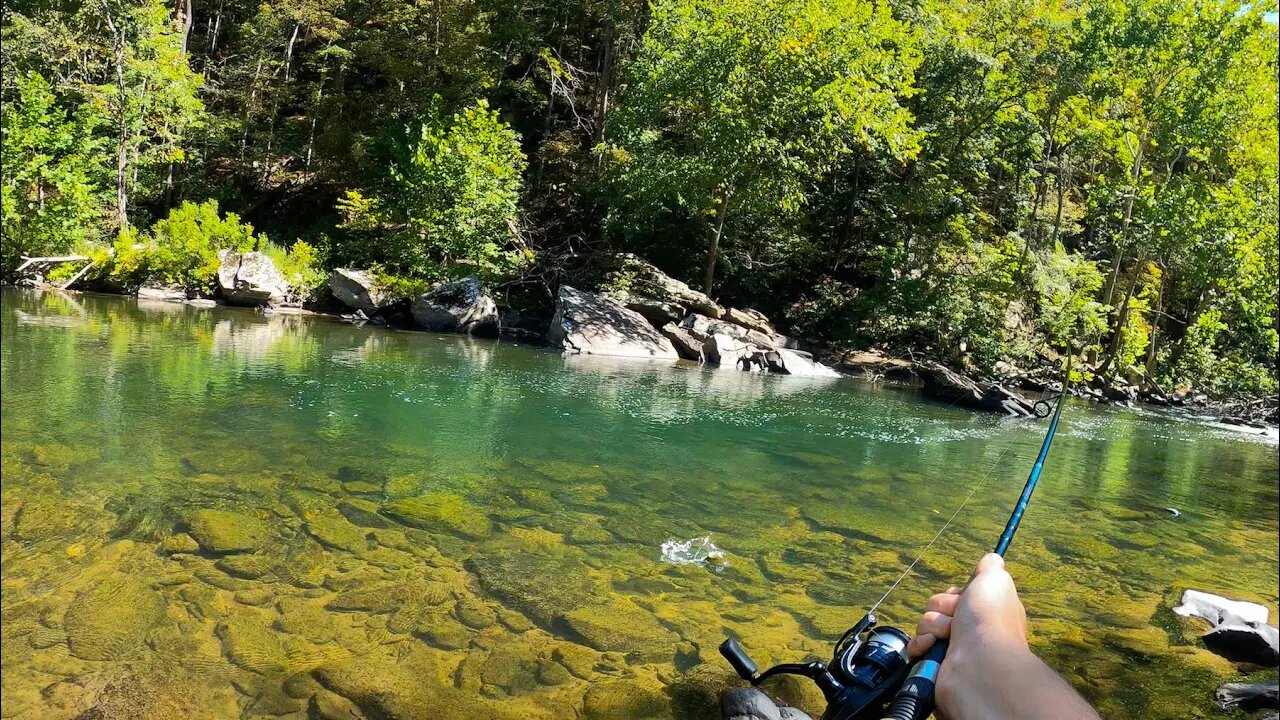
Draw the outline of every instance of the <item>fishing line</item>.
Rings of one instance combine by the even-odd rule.
[[[1017,441],[1017,436],[1006,443],[995,461],[973,487],[952,514],[919,553],[867,613],[874,615],[878,608],[903,581],[936,543],[971,500],[1001,464],[1005,456]],[[1062,403],[1065,393],[1065,387],[1064,392],[1058,396],[1057,402]],[[1044,402],[1043,395],[1038,402]]]

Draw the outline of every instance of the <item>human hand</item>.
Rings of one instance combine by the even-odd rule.
[[[1025,610],[1018,596],[1012,577],[1005,571],[1003,557],[993,553],[985,556],[978,565],[974,576],[965,588],[953,587],[930,598],[917,627],[917,633],[907,647],[911,657],[921,656],[929,650],[938,639],[949,639],[948,657],[973,651],[1029,651],[1026,639],[1027,625]]]
[[[930,598],[907,650],[912,657],[922,656],[940,639],[950,640],[946,659],[941,665],[935,691],[935,698],[940,718],[998,717],[987,700],[1000,697],[1004,692],[994,684],[1001,679],[1005,670],[1014,668],[1032,655],[1026,640],[1027,626],[1026,615],[1012,578],[1004,568],[1003,557],[989,553],[980,562],[970,583],[963,588],[953,587]]]
[[[1059,676],[1032,653],[1027,641],[1027,617],[1011,576],[1005,570],[1002,556],[988,553],[980,562],[971,581],[963,588],[952,588],[930,598],[907,651],[914,658],[923,655],[940,639],[950,640],[946,656],[940,667],[934,693],[938,717],[947,720],[1011,720],[1015,718],[1053,720],[1098,718],[1085,701]]]

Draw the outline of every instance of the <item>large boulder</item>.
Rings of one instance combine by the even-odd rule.
[[[288,294],[288,285],[283,275],[274,265],[270,258],[259,252],[240,253],[229,249],[218,252],[220,262],[217,275],[218,289],[228,303],[239,305],[259,305],[284,302]]]
[[[394,301],[378,286],[370,271],[344,268],[335,268],[330,275],[328,283],[331,292],[337,299],[348,307],[370,313],[378,310]]]
[[[412,314],[416,322],[426,329],[439,332],[455,332],[478,335],[497,336],[500,324],[496,303],[486,293],[478,278],[472,276],[464,279],[442,285],[426,293],[412,305]]]
[[[696,339],[704,343],[714,335],[719,334],[763,348],[793,347],[795,342],[779,334],[768,334],[739,325],[725,320],[717,319],[696,313],[690,313],[683,318],[679,327]]]
[[[774,333],[774,329],[766,316],[754,309],[743,310],[735,308],[728,308],[722,317],[724,319],[747,328],[755,330],[770,335]]]
[[[664,273],[655,266],[632,254],[620,254],[618,258],[618,269],[611,273],[605,284],[606,291],[613,293],[626,292],[634,296],[645,296],[664,302],[679,305],[691,311],[718,318],[724,314],[724,309],[704,293],[692,289],[685,283],[674,279]]]
[[[765,350],[746,341],[721,333],[714,333],[703,343],[702,354],[706,362],[728,368],[745,368],[750,369],[754,362],[748,363],[747,361],[763,355]]]
[[[570,353],[639,358],[677,359],[678,355],[671,342],[657,330],[640,314],[602,296],[563,285],[558,294],[555,313],[547,337],[548,343]]]
[[[642,295],[638,295],[627,291],[604,292],[602,295],[640,314],[657,326],[678,321],[685,315],[686,309],[680,304]]]
[[[812,357],[800,352],[783,348],[779,348],[773,351],[778,357],[779,372],[800,377],[827,378],[837,378],[841,377],[840,373],[816,361]]]
[[[922,381],[925,395],[937,400],[974,409],[1006,413],[1017,416],[1030,416],[1034,414],[1034,405],[1019,394],[994,383],[978,383],[964,375],[936,363],[925,363],[916,367]]]
[[[700,362],[704,360],[702,351],[703,343],[688,332],[675,324],[668,322],[659,329],[662,334],[670,340],[673,346],[681,358]]]

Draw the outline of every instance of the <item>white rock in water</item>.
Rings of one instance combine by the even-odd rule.
[[[1252,602],[1231,600],[1214,594],[1188,589],[1183,594],[1180,605],[1173,608],[1173,612],[1183,617],[1198,617],[1206,620],[1215,626],[1225,623],[1233,618],[1246,623],[1266,624],[1270,614],[1266,607]]]
[[[709,560],[716,560],[724,557],[724,552],[711,542],[710,535],[686,540],[666,540],[661,547],[663,560],[669,563],[680,565],[700,564],[705,563]]]

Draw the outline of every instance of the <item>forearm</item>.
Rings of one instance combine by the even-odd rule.
[[[947,662],[961,661],[951,667],[956,676],[946,683],[949,696],[945,705],[954,711],[948,714],[948,720],[1089,720],[1098,718],[1095,712],[1066,681],[1029,650],[1019,651],[984,653],[974,658],[948,657]]]

